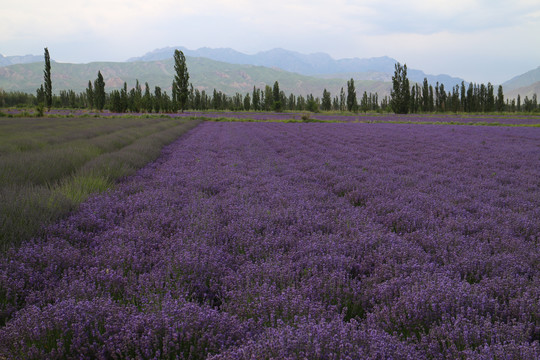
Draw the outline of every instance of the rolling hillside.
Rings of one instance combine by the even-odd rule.
[[[38,62],[43,62],[44,58],[43,54],[42,56],[33,55],[11,56],[5,56],[1,54],[0,55],[0,67],[18,64],[22,64]]]
[[[505,92],[505,98],[508,99],[517,99],[517,95],[519,94],[521,98],[522,103],[526,96],[530,99],[532,99],[533,94],[540,94],[540,81],[539,81],[532,84],[514,89]]]
[[[278,81],[281,89],[287,94],[291,93],[305,95],[311,93],[317,96],[321,96],[324,88],[331,92],[333,96],[337,95],[342,87],[346,89],[346,79],[326,79],[303,75],[261,66],[232,64],[203,58],[186,57],[191,82],[194,87],[211,93],[214,88],[228,94],[252,92],[254,86],[260,88]],[[53,92],[57,93],[61,90],[71,89],[79,93],[86,89],[89,80],[94,81],[99,70],[103,74],[106,85],[106,91],[122,88],[124,82],[128,83],[128,88],[134,87],[137,78],[143,87],[146,81],[152,90],[158,85],[164,90],[170,92],[174,69],[173,58],[164,60],[150,61],[124,62],[97,62],[85,64],[72,64],[52,62],[51,67]],[[20,91],[33,93],[41,84],[43,80],[43,63],[33,63],[0,67],[0,88],[6,91]],[[359,96],[365,91],[378,92],[380,97],[389,94],[391,87],[391,82],[371,80],[355,80],[356,89]]]
[[[540,82],[540,66],[535,69],[529,71],[523,74],[517,76],[507,81],[502,84],[505,91],[509,91],[514,90],[521,88],[526,88],[536,83]],[[520,92],[523,96],[524,93]]]
[[[234,64],[254,65],[275,68],[304,75],[326,78],[340,78],[350,79],[349,74],[359,74],[358,79],[369,80],[381,80],[381,74],[384,74],[386,78],[391,79],[395,69],[396,60],[387,56],[368,58],[358,58],[334,59],[329,55],[325,53],[303,54],[298,52],[277,48],[252,55],[248,55],[229,48],[220,48],[216,49],[204,47],[193,51],[180,46],[157,49],[140,57],[128,59],[128,61],[152,61],[172,58],[175,49],[182,50],[186,56],[197,57],[202,57],[218,61]],[[431,84],[442,83],[449,89],[455,85],[462,83],[463,79],[443,74],[439,75],[432,75],[426,74],[422,71],[408,68],[408,76],[411,81],[421,83],[426,77]]]

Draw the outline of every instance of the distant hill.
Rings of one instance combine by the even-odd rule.
[[[13,65],[16,64],[23,64],[39,62],[44,62],[44,56],[27,55],[21,56],[5,56],[1,54],[0,55],[0,67]]]
[[[520,88],[527,87],[536,83],[540,81],[540,66],[537,68],[515,77],[503,83],[503,88],[505,92],[514,90]]]
[[[527,86],[522,87],[510,90],[511,91],[505,91],[504,94],[506,99],[517,99],[517,95],[519,94],[521,98],[522,103],[526,96],[530,99],[532,99],[533,94],[537,94],[538,97],[540,94],[540,81],[538,81],[534,83]]]
[[[253,55],[248,55],[229,48],[222,48],[214,49],[205,47],[197,50],[190,50],[180,46],[157,49],[142,56],[128,59],[129,62],[142,61],[162,60],[172,58],[175,50],[179,49],[187,56],[208,58],[214,60],[235,64],[255,65],[282,69],[287,71],[310,76],[315,76],[327,79],[329,75],[334,78],[346,78],[345,74],[362,74],[361,78],[365,80],[380,80],[385,77],[390,79],[394,72],[394,66],[398,61],[387,56],[361,59],[357,58],[342,59],[336,60],[324,53],[304,54],[279,48],[261,52]],[[425,77],[430,84],[443,83],[447,89],[462,83],[463,79],[446,75],[427,75],[423,71],[408,68],[408,77],[411,81],[422,83]],[[380,75],[386,73],[386,77]]]
[[[306,95],[310,93],[317,97],[322,96],[323,89],[327,89],[333,96],[338,95],[342,86],[346,91],[346,80],[337,78],[325,79],[293,73],[278,69],[259,66],[233,64],[211,60],[206,58],[185,56],[190,76],[190,81],[200,90],[212,92],[214,88],[227,94],[232,95],[238,92],[244,94],[253,90],[253,86],[264,89],[265,85],[273,85],[275,81],[279,81],[280,89],[288,94]],[[103,74],[106,85],[106,91],[122,88],[124,82],[128,83],[128,88],[134,87],[137,78],[144,89],[144,82],[148,82],[152,92],[157,85],[170,93],[174,70],[173,58],[163,60],[128,62],[96,62],[85,64],[52,63],[51,68],[53,92],[57,93],[61,90],[71,89],[79,93],[86,89],[89,80],[94,81],[99,70]],[[33,93],[43,83],[43,63],[33,63],[0,67],[0,88],[9,91],[20,91]],[[389,82],[370,80],[354,80],[359,98],[364,91],[371,92],[378,92],[380,98],[390,93],[391,86]]]

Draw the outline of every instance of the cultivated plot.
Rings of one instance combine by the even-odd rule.
[[[89,199],[69,218],[49,228],[45,236],[8,253],[0,264],[0,354],[8,357],[169,358],[256,359],[260,358],[409,358],[413,359],[498,358],[534,359],[540,357],[540,221],[540,130],[527,128],[380,124],[205,123],[167,147],[159,160],[142,169],[111,192]]]

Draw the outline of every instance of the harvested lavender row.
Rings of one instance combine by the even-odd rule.
[[[71,217],[48,229],[47,236],[13,250],[0,261],[0,357],[33,359],[48,358],[149,359],[344,359],[348,358],[397,359],[536,359],[540,357],[540,133],[539,129],[486,127],[381,124],[211,123],[204,123],[164,150],[162,157],[107,194],[89,200]]]

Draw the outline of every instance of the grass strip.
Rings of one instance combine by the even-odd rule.
[[[72,145],[69,152],[47,152],[48,157],[46,163],[39,157],[27,158],[25,165],[32,168],[32,176],[48,177],[55,180],[38,183],[5,181],[0,187],[0,249],[3,251],[32,237],[39,235],[44,226],[55,221],[76,209],[78,205],[93,194],[112,188],[118,179],[132,174],[137,170],[160,155],[162,147],[170,143],[186,132],[198,125],[200,121],[165,119],[164,123],[147,128],[136,138],[130,138],[121,145],[109,146],[109,152],[96,151],[97,147],[89,141],[79,141],[76,146]],[[29,175],[12,173],[12,175],[23,179]],[[112,142],[119,139],[113,137],[102,143]],[[19,171],[24,173],[24,167],[20,166]],[[53,166],[57,162],[63,166]],[[66,161],[70,156],[74,157]],[[47,172],[47,176],[42,175]],[[36,173],[37,168],[40,172]]]
[[[337,120],[325,120],[313,118],[303,119],[297,119],[293,118],[289,119],[264,119],[244,118],[222,117],[217,118],[201,116],[189,117],[193,119],[216,122],[266,122],[289,123],[352,123],[375,124],[379,123],[394,124],[428,125],[454,125],[477,126],[514,127],[540,127],[540,124],[509,124],[498,122],[470,122],[448,121],[416,121],[394,120],[370,120],[366,121],[362,120],[347,121]]]

